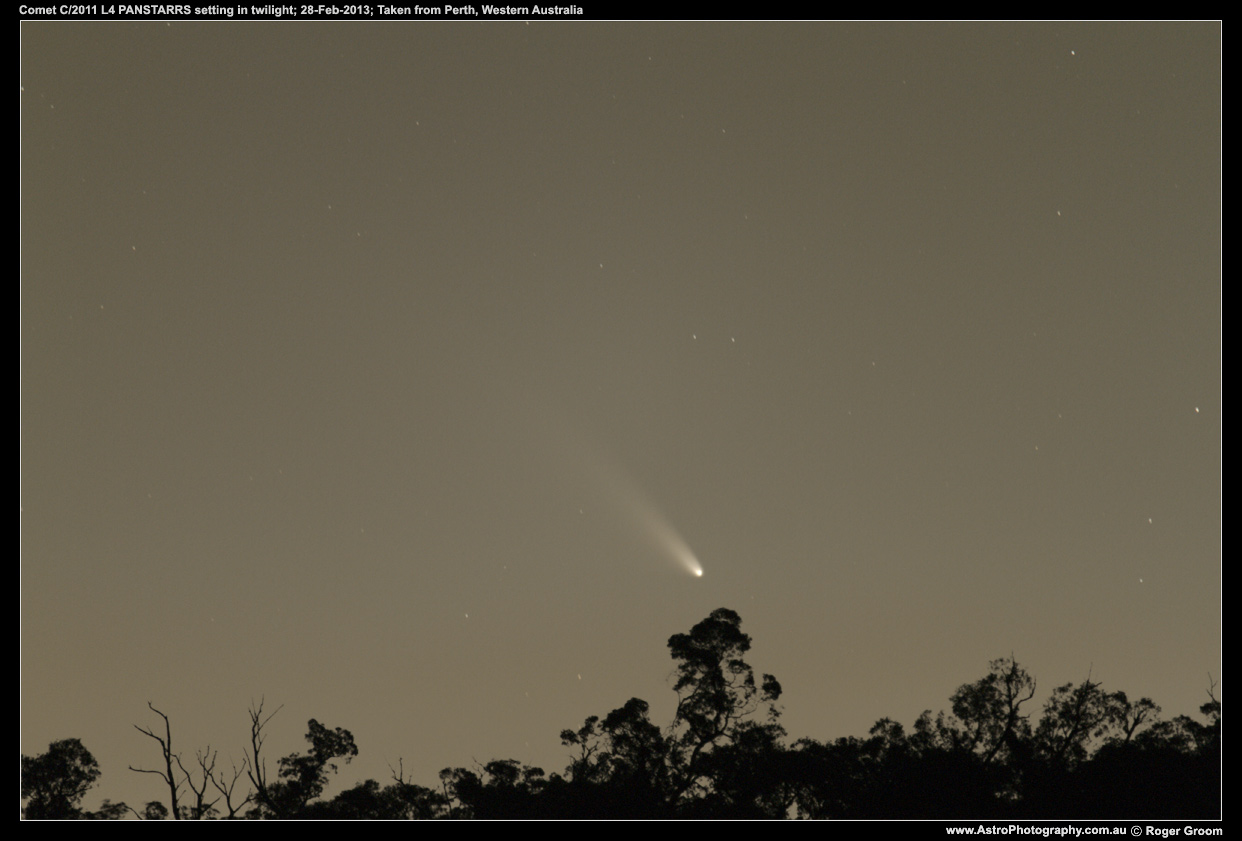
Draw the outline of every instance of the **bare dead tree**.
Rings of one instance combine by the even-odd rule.
[[[279,815],[279,811],[269,794],[265,764],[261,756],[261,749],[266,738],[262,730],[280,710],[283,705],[264,718],[263,711],[264,699],[260,699],[257,705],[253,705],[249,711],[251,722],[251,732],[249,766],[246,772],[255,790],[254,799],[259,803]]]
[[[406,778],[403,766],[403,758],[399,757],[398,762],[398,769],[393,769],[390,763],[389,765],[390,774],[393,781],[402,786],[413,784],[412,780]]]
[[[190,815],[193,819],[200,820],[208,816],[218,798],[209,802],[205,802],[208,781],[213,779],[213,775],[216,759],[216,753],[212,752],[209,745],[205,751],[196,751],[196,758],[201,776],[201,783],[196,787],[194,777],[183,765],[179,755],[175,757],[178,766],[181,770],[186,784],[195,795],[195,803],[190,809]]]
[[[137,768],[129,766],[130,770],[141,773],[153,774],[163,779],[168,786],[170,791],[171,811],[174,819],[180,819],[178,804],[178,791],[183,782],[176,779],[173,768],[174,759],[180,764],[180,759],[173,754],[171,746],[171,728],[168,716],[159,710],[149,701],[148,705],[150,709],[161,717],[165,723],[165,734],[162,738],[150,729],[134,725],[135,729],[155,740],[160,744],[165,766],[164,771]]]
[[[236,783],[247,770],[248,766],[248,759],[244,759],[240,770],[234,762],[232,766],[232,777],[227,779],[224,770],[218,771],[218,777],[214,775],[210,777],[212,784],[223,797],[227,812],[226,819],[235,819],[242,808],[253,799],[252,793],[247,793],[244,799],[235,805],[232,803]]]

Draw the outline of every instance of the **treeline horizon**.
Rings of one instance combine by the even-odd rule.
[[[219,766],[217,753],[199,750],[191,759],[174,750],[171,717],[150,703],[162,726],[136,728],[159,746],[154,766],[130,765],[129,771],[157,776],[169,793],[138,808],[105,800],[96,811],[83,809],[82,801],[101,776],[97,762],[78,738],[53,742],[44,755],[21,757],[22,816],[27,819],[519,819],[592,818],[647,819],[722,818],[757,819],[1214,819],[1221,816],[1221,703],[1212,682],[1198,720],[1184,714],[1168,720],[1150,697],[1133,700],[1088,678],[1055,687],[1041,709],[1031,707],[1037,683],[1011,656],[992,661],[984,678],[957,688],[946,711],[922,713],[910,729],[889,718],[880,718],[865,737],[792,741],[779,722],[781,685],[771,674],[757,675],[743,657],[752,645],[736,612],[720,607],[686,633],[669,637],[678,706],[664,728],[650,721],[648,702],[633,697],[621,707],[559,733],[572,758],[564,771],[551,773],[510,758],[443,770],[432,787],[409,779],[400,762],[386,785],[371,778],[328,798],[324,793],[340,766],[360,753],[350,730],[308,721],[307,750],[275,760],[264,753],[267,727],[276,713],[260,702],[249,709],[250,733],[242,765]]]

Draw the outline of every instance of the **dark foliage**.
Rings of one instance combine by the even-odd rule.
[[[250,711],[252,739],[241,767],[219,772],[214,751],[198,751],[190,770],[172,749],[171,723],[161,711],[164,728],[137,728],[161,745],[161,770],[133,769],[160,776],[167,785],[172,809],[153,801],[141,812],[106,801],[96,813],[81,810],[81,799],[99,777],[98,763],[76,739],[55,742],[38,758],[21,757],[23,813],[26,818],[117,818],[129,813],[145,819],[235,817],[270,818],[330,819],[779,818],[863,819],[1218,818],[1221,810],[1221,706],[1213,684],[1200,711],[1206,723],[1184,716],[1165,721],[1150,698],[1131,701],[1124,692],[1107,692],[1091,678],[1055,687],[1035,717],[1036,681],[1011,657],[991,662],[987,675],[952,694],[948,711],[922,713],[911,729],[881,718],[865,738],[847,737],[824,743],[804,738],[788,747],[778,719],[781,685],[772,675],[757,676],[744,658],[752,645],[737,613],[722,607],[685,633],[669,638],[677,705],[672,722],[662,728],[650,720],[648,702],[636,698],[559,736],[571,753],[563,776],[507,759],[441,771],[438,790],[409,782],[399,764],[387,786],[370,779],[327,799],[323,794],[341,764],[359,753],[351,732],[308,721],[307,751],[282,758],[270,780],[262,750],[269,721],[261,702]]]
[[[78,739],[65,739],[50,744],[47,752],[35,757],[21,756],[21,799],[26,802],[21,814],[27,819],[115,819],[125,814],[127,808],[124,803],[114,804],[106,800],[97,812],[85,812],[80,805],[87,791],[94,786],[100,775],[98,763]]]

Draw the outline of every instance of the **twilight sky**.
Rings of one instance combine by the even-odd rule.
[[[723,605],[741,613],[755,669],[778,676],[791,738],[861,735],[882,715],[907,724],[1011,652],[1049,689],[1088,677],[1162,705],[1166,716],[1194,713],[1221,670],[1221,24],[1209,24],[26,23],[20,27],[20,604],[21,752],[41,753],[54,738],[81,737],[105,772],[88,800],[160,798],[159,781],[124,769],[155,766],[158,747],[130,726],[154,724],[147,700],[171,715],[178,751],[208,745],[241,762],[252,698],[285,707],[271,724],[270,759],[301,748],[308,718],[352,730],[362,753],[333,790],[398,763],[428,786],[442,767],[509,757],[561,772],[569,759],[556,734],[641,696],[662,726],[674,711],[666,641]]]

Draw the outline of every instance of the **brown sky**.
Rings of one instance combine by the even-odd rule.
[[[154,760],[147,700],[172,715],[179,750],[209,744],[240,762],[252,698],[286,706],[272,724],[272,757],[298,748],[308,717],[353,730],[362,753],[343,778],[385,777],[400,756],[424,785],[444,766],[511,757],[559,772],[569,760],[556,734],[641,696],[661,724],[673,713],[666,639],[725,605],[755,638],[751,664],[780,678],[791,737],[859,736],[882,715],[907,723],[1011,652],[1048,688],[1087,677],[1160,703],[1168,716],[1195,712],[1221,668],[1221,24],[411,23],[29,23],[21,25],[20,444],[21,751],[33,755],[55,738],[80,737],[104,767],[97,798],[157,799],[159,782],[124,770]],[[696,579],[655,534],[679,535],[706,573]]]

